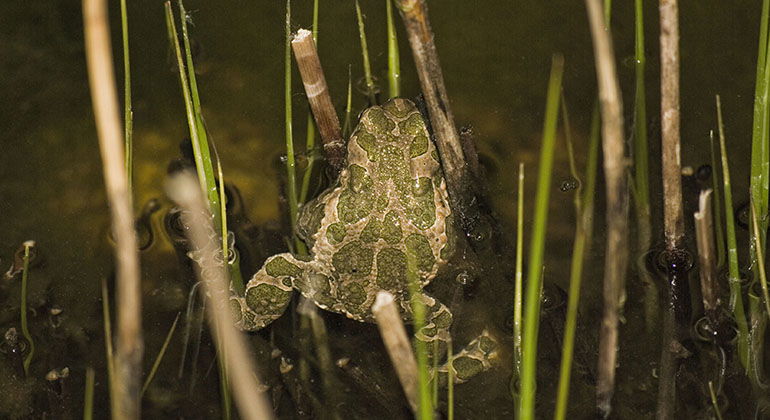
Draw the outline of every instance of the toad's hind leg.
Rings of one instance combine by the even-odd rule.
[[[288,253],[271,256],[261,268],[249,281],[245,287],[245,292],[241,295],[231,287],[230,296],[230,304],[237,327],[243,330],[252,331],[259,330],[282,315],[292,296],[294,282],[302,276],[304,263]]]
[[[452,314],[446,306],[428,294],[422,293],[419,298],[426,308],[425,325],[415,333],[415,338],[426,343],[426,349],[431,359],[436,358],[442,360],[447,348],[447,342],[451,339],[449,329],[452,323]],[[462,383],[474,376],[491,368],[492,362],[496,357],[497,343],[486,330],[485,330],[462,350],[452,356],[451,363],[455,383]],[[446,374],[450,367],[450,362],[448,361],[438,369],[440,383],[446,382]]]

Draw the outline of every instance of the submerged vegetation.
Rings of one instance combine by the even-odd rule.
[[[282,53],[261,66],[281,65],[279,88],[256,95],[276,111],[269,119],[282,127],[280,151],[272,172],[281,192],[279,223],[253,222],[238,186],[250,185],[231,164],[235,141],[223,128],[206,72],[211,70],[202,51],[210,22],[179,0],[164,2],[167,40],[171,67],[179,82],[177,104],[184,113],[185,138],[173,162],[153,161],[152,168],[169,166],[152,181],[166,187],[170,200],[154,199],[139,207],[133,201],[147,198],[143,171],[148,171],[142,120],[133,121],[142,103],[132,91],[147,76],[131,68],[142,42],[129,31],[132,3],[120,1],[122,110],[120,114],[104,0],[83,0],[86,50],[112,226],[101,247],[114,251],[115,268],[90,282],[101,295],[101,313],[86,325],[73,325],[45,292],[37,239],[18,244],[0,296],[6,304],[0,385],[13,391],[0,399],[0,417],[81,416],[85,419],[196,416],[219,418],[519,418],[696,418],[760,418],[770,415],[767,328],[770,304],[766,266],[770,192],[770,0],[763,0],[759,21],[749,166],[742,170],[746,151],[732,134],[738,111],[721,107],[726,92],[716,92],[716,117],[694,147],[680,135],[680,97],[679,76],[690,72],[688,61],[680,61],[677,0],[660,0],[660,45],[650,49],[649,11],[640,0],[630,6],[635,24],[611,27],[612,1],[586,0],[585,32],[595,47],[584,59],[595,64],[596,87],[573,90],[575,54],[553,53],[550,74],[543,67],[534,84],[546,111],[529,118],[538,121],[531,146],[505,133],[506,150],[486,134],[499,121],[479,109],[480,130],[457,128],[452,105],[466,113],[473,105],[451,101],[443,78],[454,70],[440,65],[446,33],[433,32],[425,0],[346,1],[347,22],[325,23],[324,14],[343,5],[288,0],[260,17],[282,26]],[[301,261],[312,261],[313,241],[336,241],[330,228],[324,238],[308,236],[306,224],[321,225],[327,219],[303,208],[320,204],[341,213],[336,202],[317,200],[341,182],[346,141],[356,129],[359,112],[397,97],[414,98],[438,150],[431,157],[442,164],[443,174],[416,179],[404,195],[447,190],[452,213],[426,215],[447,218],[438,235],[453,236],[454,254],[434,279],[424,272],[421,250],[409,248],[392,264],[369,254],[366,270],[400,273],[403,288],[386,286],[387,276],[375,278],[381,294],[367,316],[379,327],[346,319],[341,308],[358,298],[354,290],[332,283],[325,273],[285,275],[283,286],[297,289],[282,316],[255,333],[236,332],[230,293],[271,306],[285,289],[258,296],[246,283],[265,259],[288,249]],[[350,62],[334,63],[324,51],[343,30],[358,43]],[[386,250],[401,246],[387,239],[387,218],[362,226]],[[428,304],[422,287],[451,309],[447,320],[436,317],[440,304]],[[355,192],[372,187],[368,175],[341,185]],[[660,86],[646,63],[660,51]],[[413,127],[389,120],[392,139]],[[405,152],[416,166],[420,146],[416,140]],[[660,87],[660,119],[652,116],[652,100]],[[237,151],[252,154],[251,144],[278,141],[249,139]],[[250,170],[266,164],[266,156],[250,156]],[[356,268],[364,254],[350,253],[347,262]],[[295,126],[304,129],[304,148],[295,139]],[[350,206],[386,207],[373,199]],[[633,59],[621,59],[626,44],[633,46]],[[709,155],[699,152],[709,131]],[[100,349],[95,355],[88,341],[98,337]],[[681,163],[704,160],[697,170]],[[417,221],[425,208],[409,208]],[[339,301],[320,303],[325,292]],[[453,6],[432,2],[432,11]],[[160,208],[163,221],[152,219]]]

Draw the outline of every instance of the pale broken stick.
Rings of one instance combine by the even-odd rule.
[[[380,331],[381,336],[408,401],[413,412],[416,416],[418,412],[418,396],[419,392],[417,363],[404,325],[391,293],[380,290],[371,309]]]
[[[318,128],[320,136],[324,146],[324,154],[336,176],[344,165],[346,152],[344,140],[342,136],[339,120],[333,105],[315,44],[311,32],[305,29],[299,29],[291,43],[303,83],[309,104]]]
[[[273,418],[273,413],[256,377],[254,363],[249,354],[245,337],[235,329],[235,324],[228,303],[228,280],[221,254],[216,252],[221,249],[211,235],[214,230],[211,216],[203,200],[203,196],[195,177],[188,173],[181,173],[168,178],[166,189],[169,197],[185,210],[181,215],[187,230],[188,237],[192,244],[192,251],[200,255],[200,262],[194,265],[205,291],[209,326],[213,331],[218,349],[224,356],[232,391],[242,419],[260,419],[269,420]]]

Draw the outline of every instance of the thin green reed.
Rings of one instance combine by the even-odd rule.
[[[109,296],[107,282],[106,278],[102,277],[101,282],[102,311],[106,361],[107,366],[108,386],[110,399],[111,411],[114,415],[117,413],[116,400],[113,396],[113,392],[115,388],[114,359],[112,336],[111,321],[109,301]]]
[[[86,368],[85,389],[84,393],[83,414],[83,420],[91,420],[93,417],[93,404],[94,394],[95,372],[93,368],[89,366]]]
[[[358,0],[356,0],[355,3],[356,16],[358,24],[359,33],[364,71],[366,89],[369,100],[369,105],[376,105],[376,91],[370,65],[368,50],[365,31],[365,27],[361,10]]]
[[[447,371],[447,420],[454,420],[454,371],[453,364],[454,358],[452,342],[451,336],[447,342],[447,363],[449,367]]]
[[[729,305],[733,313],[738,329],[738,352],[739,358],[744,368],[748,368],[749,356],[749,330],[743,303],[738,262],[738,254],[734,219],[732,215],[733,204],[730,173],[722,116],[720,96],[716,94],[716,104],[723,179],[724,193],[725,222],[728,257],[729,281],[730,292]]]
[[[394,22],[392,2],[394,0],[385,0],[386,4],[387,23],[388,67],[389,97],[394,98],[400,96],[400,60],[396,30]]]
[[[770,292],[768,292],[767,279],[764,262],[764,255],[760,246],[757,244],[757,270],[759,274],[759,282],[763,295],[766,311],[769,317],[770,315]],[[757,243],[759,240],[758,221],[757,210],[752,201],[751,204],[751,211],[754,233],[754,238]]]
[[[519,418],[523,420],[534,419],[536,387],[537,342],[539,326],[542,277],[544,253],[550,189],[559,106],[559,100],[563,70],[563,56],[557,55],[553,57],[548,89],[543,135],[538,172],[534,219],[529,250],[529,260],[524,320],[521,389],[519,411]]]
[[[345,112],[344,123],[342,131],[343,138],[347,138],[350,133],[351,127],[352,101],[352,81],[351,68],[349,65],[348,70],[348,81]]]
[[[566,418],[567,408],[569,397],[571,370],[574,351],[574,341],[576,333],[577,319],[583,268],[586,253],[589,246],[588,239],[591,235],[598,160],[598,155],[600,139],[600,122],[598,104],[594,109],[592,116],[591,130],[585,179],[585,184],[575,192],[575,199],[576,227],[571,262],[567,312],[564,331],[559,382],[554,419],[561,420]],[[573,170],[573,177],[577,178],[577,173]],[[571,145],[568,150],[572,149]]]
[[[185,71],[185,63],[178,37],[170,2],[165,2],[166,20],[170,42],[175,50],[180,80],[185,106],[186,113],[197,173],[201,188],[207,198],[210,210],[215,217],[217,229],[219,229],[220,223],[219,199],[215,182],[207,138],[200,114],[200,104],[197,92],[197,86],[194,82],[194,71],[187,30],[186,17],[186,12],[180,0],[179,4],[185,49],[184,57],[186,57],[187,71]],[[191,75],[193,79],[188,79]]]
[[[177,314],[177,315],[168,332],[161,347],[145,380],[141,389],[141,395],[143,396],[154,378],[166,352],[170,343],[172,337],[176,329],[181,312]]]
[[[637,204],[637,211],[645,211],[645,217],[649,218],[650,201],[649,196],[648,142],[647,129],[645,83],[645,64],[646,60],[644,50],[645,46],[644,41],[643,0],[635,0],[635,85],[634,108],[634,166],[635,196]]]
[[[308,111],[306,125],[307,127],[305,152],[307,161],[307,165],[303,174],[303,178],[298,202],[301,204],[306,202],[308,195],[310,183],[314,166],[316,160],[315,141],[316,134],[315,131],[315,122],[311,111]],[[319,0],[314,0],[313,11],[312,37],[315,45],[318,46],[318,22]]]
[[[634,107],[633,142],[634,152],[634,167],[632,181],[629,188],[632,194],[634,203],[634,210],[637,221],[637,247],[636,266],[639,278],[644,287],[644,299],[645,326],[648,332],[652,331],[657,324],[658,312],[658,288],[646,266],[645,255],[651,247],[652,237],[649,184],[649,162],[646,105],[645,72],[646,62],[645,52],[644,33],[643,0],[635,0],[635,84]]]
[[[126,0],[121,0],[120,4],[121,10],[121,19],[123,50],[124,78],[124,130],[125,152],[125,168],[127,176],[129,194],[132,193],[133,177],[133,118],[131,92],[130,53],[129,52],[128,21]]]
[[[750,190],[750,195],[760,215],[759,242],[764,251],[768,221],[766,216],[768,212],[768,181],[770,177],[770,150],[768,126],[768,97],[770,93],[770,62],[767,58],[768,46],[768,14],[770,7],[770,0],[764,0],[760,20],[761,24],[758,47],[752,139]],[[752,267],[756,267],[755,242],[752,237],[751,246]]]
[[[307,251],[305,244],[295,235],[298,211],[298,202],[296,176],[296,166],[294,148],[292,124],[292,103],[291,82],[292,78],[291,57],[291,32],[290,28],[291,14],[291,0],[286,0],[285,34],[284,65],[285,87],[284,91],[285,107],[285,132],[286,154],[287,180],[287,191],[289,206],[291,229],[294,246],[297,253],[306,255]]]
[[[418,370],[418,389],[419,393],[417,418],[420,420],[430,420],[433,418],[432,401],[432,392],[430,379],[427,343],[415,337],[413,339],[416,355]],[[413,315],[413,324],[415,332],[420,332],[425,325],[426,315],[426,308],[424,303],[421,299],[420,286],[420,279],[417,266],[416,256],[411,252],[407,252],[407,281],[410,294],[410,298]]]
[[[517,401],[519,396],[517,383],[521,376],[522,352],[522,319],[523,283],[524,215],[524,194],[525,166],[523,162],[519,162],[517,201],[517,223],[516,240],[514,293],[513,314],[513,343],[514,347],[513,358],[513,376],[512,374],[510,389],[512,397]]]

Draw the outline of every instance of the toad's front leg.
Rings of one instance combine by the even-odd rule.
[[[252,331],[259,330],[281,316],[291,299],[295,282],[300,279],[303,274],[303,268],[304,262],[298,260],[288,252],[270,257],[261,268],[250,280],[245,287],[245,291],[241,296],[231,285],[230,292],[230,305],[237,327],[243,330]]]

